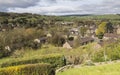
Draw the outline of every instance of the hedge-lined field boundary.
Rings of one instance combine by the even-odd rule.
[[[2,68],[0,70],[0,75],[55,75],[55,70],[52,66],[52,65],[44,63],[39,64],[41,63],[37,64],[30,64],[17,66]]]
[[[56,54],[58,55],[54,54],[50,54],[52,55],[48,55],[34,58],[30,59],[18,60],[12,60],[8,62],[3,63],[0,65],[3,69],[3,67],[15,66],[19,65],[30,64],[43,63],[47,63],[51,64],[55,67],[58,68],[56,67],[61,67],[65,65],[66,63],[64,56],[62,55]]]

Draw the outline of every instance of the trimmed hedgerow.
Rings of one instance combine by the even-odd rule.
[[[55,55],[51,54],[53,55],[48,55],[34,58],[21,60],[14,60],[7,62],[1,64],[1,67],[6,67],[20,65],[29,64],[42,63],[48,63],[52,64],[55,68],[64,66],[65,64],[66,66],[66,62],[65,59],[63,55],[57,55],[59,54]]]
[[[49,64],[42,63],[40,64],[32,64],[17,66],[9,67],[5,68],[1,68],[0,71],[0,75],[55,75],[55,69]]]

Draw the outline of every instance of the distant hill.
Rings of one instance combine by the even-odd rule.
[[[72,14],[70,15],[61,15],[64,16],[93,16],[93,14]]]

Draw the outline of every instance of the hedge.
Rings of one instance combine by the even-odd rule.
[[[56,54],[58,55],[53,54],[55,55],[51,54],[53,55],[48,55],[34,58],[27,59],[19,60],[12,60],[8,62],[5,62],[0,65],[3,69],[3,67],[15,66],[20,65],[29,64],[42,63],[47,63],[52,64],[55,68],[64,66],[65,64],[66,66],[66,62],[64,56],[62,55]]]
[[[49,64],[44,64],[46,63],[42,64],[32,64],[17,66],[9,67],[5,68],[1,68],[0,71],[0,75],[55,75],[55,69]]]

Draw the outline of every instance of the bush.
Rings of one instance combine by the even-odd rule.
[[[1,64],[1,67],[16,66],[17,65],[29,64],[42,63],[40,62],[49,63],[53,65],[53,66],[57,68],[57,67],[61,67],[65,65],[66,63],[66,62],[63,55],[46,55],[48,56],[43,56],[35,58],[28,59],[20,60],[14,60],[7,62]]]
[[[34,39],[39,38],[44,34],[44,31],[40,30],[36,30],[35,28],[31,28],[27,29],[23,28],[18,28],[20,29],[16,29],[8,31],[0,32],[0,44],[1,42],[0,47],[0,52],[3,52],[1,53],[0,53],[0,57],[3,57],[8,56],[13,52],[16,50],[20,50],[19,49],[28,47],[29,48],[37,49],[41,47],[41,44],[37,44],[33,42]],[[6,46],[9,46],[11,50],[10,52],[6,50],[5,49]]]
[[[23,57],[24,52],[25,54],[24,50],[17,50],[13,52],[11,56],[11,57],[16,58]]]
[[[106,45],[103,49],[95,53],[95,54],[92,60],[95,62],[101,62],[111,60],[119,60],[120,58],[120,49],[119,45],[120,45],[119,43],[114,43]],[[105,58],[106,56],[106,60]],[[105,54],[105,55],[104,56],[104,54]]]
[[[67,64],[71,64],[70,65],[72,64],[77,65],[83,63],[84,58],[81,56],[74,56],[76,55],[67,57]]]
[[[95,66],[95,64],[90,60],[89,60],[85,61],[86,62],[82,65],[89,66]]]
[[[74,39],[74,37],[69,37],[68,39],[69,41],[73,41]]]
[[[104,57],[103,50],[96,52],[93,58],[92,57],[92,61],[97,62],[104,62],[105,61]]]
[[[58,46],[62,46],[65,42],[65,38],[61,35],[63,34],[55,34],[51,40],[53,45]]]
[[[23,65],[19,66],[9,67],[1,69],[0,70],[0,75],[55,75],[55,69],[49,64],[31,64],[27,65]]]

